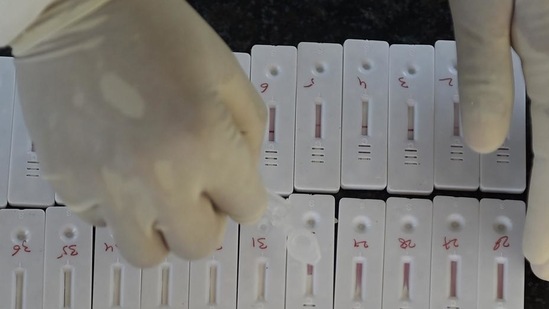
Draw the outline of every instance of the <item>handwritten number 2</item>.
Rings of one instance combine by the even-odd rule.
[[[400,86],[403,88],[409,88],[409,87],[404,77],[401,77],[397,80],[400,82]]]

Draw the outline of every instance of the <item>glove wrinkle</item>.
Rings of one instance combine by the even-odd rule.
[[[100,8],[111,0],[58,0],[47,8],[28,28],[11,42],[12,52],[15,57],[22,56],[32,49],[42,41],[54,34],[72,25]]]

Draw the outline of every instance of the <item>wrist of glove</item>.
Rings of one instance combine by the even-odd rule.
[[[185,1],[174,0],[160,1],[134,0],[130,1],[89,1],[87,7],[76,7],[69,1],[62,1],[47,11],[13,44],[19,89],[24,117],[45,175],[70,209],[92,225],[109,225],[122,254],[130,263],[142,267],[156,265],[170,252],[187,259],[200,258],[212,252],[221,243],[227,216],[240,223],[254,222],[261,216],[266,206],[266,194],[256,166],[264,133],[266,111],[263,103],[227,46]]]
[[[489,0],[485,1],[465,0],[450,0],[455,29],[458,55],[458,64],[464,138],[471,148],[480,152],[490,152],[496,149],[503,143],[508,131],[513,101],[513,80],[510,48],[513,47],[521,58],[528,96],[531,98],[531,109],[533,150],[535,156],[528,197],[528,207],[524,235],[523,248],[525,256],[530,262],[534,273],[542,279],[549,280],[549,226],[546,222],[549,218],[549,195],[545,186],[549,181],[549,35],[549,2],[542,0]]]

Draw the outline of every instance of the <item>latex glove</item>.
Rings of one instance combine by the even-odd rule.
[[[531,263],[533,272],[542,279],[549,280],[549,192],[547,188],[549,179],[549,0],[450,0],[454,22],[457,45],[460,92],[464,138],[471,148],[482,153],[494,151],[503,143],[509,127],[513,101],[513,80],[510,47],[514,48],[521,58],[526,82],[527,92],[531,100],[531,108],[533,132],[533,148],[535,156],[529,193],[523,248],[525,256]]]
[[[260,218],[266,206],[266,195],[258,170],[258,158],[264,133],[266,111],[263,102],[247,78],[230,50],[218,36],[184,0],[153,0],[81,1],[62,0],[43,13],[35,24],[12,43],[24,116],[46,176],[70,209],[91,224],[109,226],[123,256],[134,265],[144,267],[159,264],[169,251],[188,259],[200,258],[210,253],[220,245],[228,216],[240,223],[251,223]]]

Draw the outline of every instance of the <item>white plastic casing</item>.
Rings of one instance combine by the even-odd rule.
[[[3,281],[0,296],[3,308],[42,309],[43,282],[44,227],[45,221],[43,210],[10,210],[0,210],[0,276]],[[16,292],[20,287],[20,295]]]
[[[357,309],[376,308],[381,308],[382,302],[383,262],[385,225],[385,202],[378,200],[365,200],[342,198],[339,203],[338,231],[335,297],[335,308],[353,308]]]
[[[341,174],[341,187],[347,189],[359,189],[380,190],[385,189],[387,182],[387,140],[388,86],[389,46],[387,42],[375,41],[347,40],[344,45],[344,68],[342,114],[342,151]]]
[[[477,199],[471,198],[458,198],[442,196],[434,197],[433,208],[432,251],[431,268],[431,308],[447,308],[451,309],[466,308],[476,308],[477,300],[477,287],[474,283],[477,279],[478,271],[479,203]]]
[[[128,263],[120,254],[111,233],[110,229],[106,227],[97,227],[95,230],[95,248],[93,290],[93,303],[94,309],[108,309],[115,308],[140,309],[141,280],[141,269],[135,267]]]
[[[383,298],[383,308],[397,308],[420,309],[429,308],[431,257],[430,251],[431,247],[432,205],[431,200],[396,198],[389,198],[387,202],[386,219],[384,263]]]
[[[389,94],[388,181],[388,193],[395,193],[428,194],[432,192],[434,183],[433,164],[434,72],[434,50],[432,46],[420,45],[392,45],[390,49]]]
[[[64,201],[62,199],[59,195],[60,194],[55,193],[55,200],[56,204],[61,205],[65,205]]]
[[[36,154],[33,150],[33,145],[29,137],[28,132],[23,117],[18,95],[16,94],[14,106],[13,125],[13,133],[12,137],[10,167],[8,197],[8,202],[13,205],[32,207],[43,207],[53,205],[55,193],[49,183],[41,177],[42,173],[40,169],[39,162]]]
[[[238,226],[234,221],[229,220],[225,233],[225,237],[223,242],[219,249],[214,252],[211,256],[197,261],[191,261],[190,270],[190,281],[189,304],[190,309],[206,308],[211,309],[215,308],[222,309],[236,308],[237,300],[237,284]],[[212,276],[216,279],[211,280]]]
[[[44,265],[44,309],[56,308],[87,309],[91,308],[92,276],[92,226],[82,221],[65,207],[48,207],[46,211],[45,238]]]
[[[318,192],[338,192],[340,187],[341,108],[342,94],[342,65],[343,59],[342,46],[338,44],[300,43],[298,47],[297,93],[296,112],[295,153],[295,171],[294,186],[297,191]]]
[[[12,131],[12,126],[13,104],[15,93],[15,71],[12,58],[0,57],[0,208],[7,205],[8,184],[9,166]]]
[[[522,243],[525,214],[525,205],[522,201],[483,199],[480,203],[480,233],[478,285],[479,292],[478,297],[478,308],[524,309],[524,257],[522,251]],[[498,302],[498,276],[499,270],[503,270],[502,283],[502,300]]]
[[[437,189],[460,190],[469,190],[473,191],[479,189],[480,175],[480,155],[471,150],[464,142],[462,136],[459,107],[456,46],[454,41],[437,41],[435,45],[435,118],[434,142],[435,151],[434,184]]]
[[[482,191],[487,192],[516,193],[522,193],[526,188],[526,102],[525,83],[520,60],[517,54],[513,50],[512,54],[514,75],[514,95],[515,93],[513,112],[509,132],[504,144],[495,151],[489,154],[481,155],[481,176],[480,187]]]
[[[271,309],[284,308],[285,290],[286,256],[286,237],[282,229],[272,226],[268,220],[262,219],[255,225],[241,225],[240,230],[239,278],[238,285],[238,308],[260,308]]]
[[[260,163],[261,173],[266,187],[272,192],[287,196],[293,192],[294,181],[294,139],[296,99],[296,83],[297,51],[295,47],[287,46],[273,46],[257,45],[252,48],[251,81],[266,104],[268,115]]]
[[[288,217],[291,222],[291,226],[298,227],[304,227],[314,233],[319,241],[321,256],[321,260],[312,268],[312,277],[307,274],[310,268],[302,262],[296,260],[288,255],[287,259],[286,282],[286,308],[313,308],[317,309],[332,308],[333,300],[334,254],[335,198],[330,195],[318,195],[292,194],[289,198],[291,205],[290,213]]]
[[[184,260],[170,253],[163,263],[155,267],[142,269],[141,309],[187,309],[189,305],[189,261]],[[168,284],[164,286],[167,291],[163,291],[163,281]],[[163,278],[167,270],[169,278]],[[163,295],[167,295],[165,303],[163,300]]]

